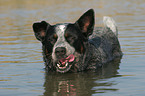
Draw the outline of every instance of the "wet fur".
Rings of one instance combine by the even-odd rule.
[[[56,27],[62,25],[66,27],[65,30],[64,36],[65,40],[62,41],[66,43],[67,43],[65,47],[69,49],[67,50],[73,50],[73,52],[69,52],[72,54],[72,53],[77,57],[75,61],[73,62],[72,67],[69,71],[74,72],[76,72],[86,70],[95,70],[100,66],[101,66],[106,63],[115,59],[116,58],[121,58],[122,54],[120,46],[116,33],[111,30],[111,26],[110,29],[108,26],[102,27],[97,27],[93,32],[94,22],[94,16],[93,11],[92,9],[88,11],[83,15],[82,15],[76,23],[72,24],[71,23],[63,24],[57,24],[52,26],[46,22],[45,21],[39,22],[33,24],[33,28],[35,35],[38,40],[42,42],[43,57],[47,71],[56,71],[55,65],[55,61],[57,61],[54,51],[57,46],[56,43],[58,44],[60,43],[58,43],[60,39],[57,38],[60,38],[54,35],[55,34],[59,34],[56,31]],[[76,36],[77,36],[77,39],[75,41],[71,42],[67,38],[67,36],[69,32],[74,32],[73,35]],[[56,41],[55,42],[55,38],[57,37]],[[52,37],[50,39],[50,36],[54,36]],[[67,69],[66,73],[68,71]]]

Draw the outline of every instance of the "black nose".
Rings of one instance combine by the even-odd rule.
[[[58,56],[62,56],[66,54],[66,48],[64,47],[57,47],[55,50],[55,54]]]

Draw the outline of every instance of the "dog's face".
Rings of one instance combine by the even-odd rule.
[[[74,68],[77,68],[79,65],[76,64],[82,64],[83,66],[83,56],[85,53],[87,49],[86,49],[87,47],[85,43],[88,41],[88,37],[92,34],[94,25],[94,11],[91,9],[90,9],[80,17],[81,18],[74,23],[65,23],[61,24],[51,25],[44,21],[35,23],[33,24],[33,28],[35,35],[38,40],[42,42],[44,50],[43,48],[43,52],[45,55],[48,55],[48,57],[46,56],[46,59],[52,61],[50,65],[52,65],[56,71],[63,73],[68,71],[71,70],[78,70]]]

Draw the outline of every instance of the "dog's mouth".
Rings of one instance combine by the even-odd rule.
[[[75,56],[72,54],[68,56],[68,57],[60,59],[57,64],[56,67],[57,71],[61,73],[65,73],[65,72],[69,71],[72,65],[72,63],[75,59]]]

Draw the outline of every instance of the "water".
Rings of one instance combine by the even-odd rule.
[[[97,96],[145,96],[145,77],[144,73],[145,69],[145,14],[145,4],[144,0],[90,0],[84,0],[86,1],[79,0],[75,1],[59,0],[42,0],[0,0],[0,96]],[[40,42],[36,40],[33,34],[32,27],[31,27],[34,22],[44,20],[48,21],[51,24],[69,22],[75,22],[88,8],[92,8],[95,10],[96,20],[96,26],[102,26],[102,17],[106,15],[110,16],[114,18],[118,25],[119,33],[119,39],[121,46],[124,55],[120,62],[119,61],[115,61],[105,66],[100,70],[96,73],[91,72],[73,73],[62,74],[54,73],[45,73],[41,52],[42,52]]]

